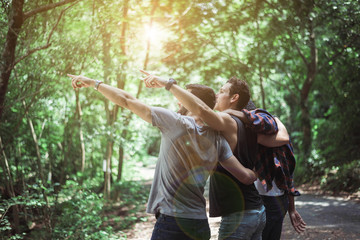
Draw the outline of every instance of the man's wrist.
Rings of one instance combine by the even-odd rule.
[[[172,78],[171,77],[167,83],[166,82],[165,89],[169,91],[172,86],[173,85],[178,83]]]
[[[99,85],[104,82],[98,80],[94,80],[93,82],[93,86],[95,90],[98,90]]]

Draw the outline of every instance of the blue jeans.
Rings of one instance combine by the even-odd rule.
[[[233,213],[222,217],[222,218],[219,230],[219,240],[262,240],[262,232],[265,226],[266,220],[265,206],[262,206],[260,209],[246,210],[239,212]]]
[[[195,219],[181,218],[164,215],[160,214],[157,219],[152,235],[151,240],[209,240],[211,236],[208,221],[207,219]]]
[[[263,240],[280,240],[282,230],[283,220],[288,210],[289,203],[287,194],[284,194],[284,195],[276,197],[262,196],[266,211],[266,224],[264,229],[262,235]]]

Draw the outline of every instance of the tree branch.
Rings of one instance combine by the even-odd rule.
[[[203,43],[205,47],[207,43],[208,44],[209,44],[221,54],[232,60],[232,62],[235,62],[247,68],[248,68],[248,65],[242,62],[239,58],[237,53],[236,51],[236,56],[234,57],[229,53],[226,52],[219,48],[220,44],[216,44],[213,42],[217,42],[215,40],[215,38],[212,33],[208,34],[210,35],[211,40],[206,39],[205,37],[201,37],[203,38]],[[224,45],[224,48],[229,51],[227,45]]]
[[[293,83],[297,91],[300,92],[300,89],[297,84],[295,80],[289,72],[286,73],[289,78]]]
[[[23,18],[24,16],[24,21],[29,18],[39,13],[47,11],[55,8],[72,2],[78,1],[80,0],[64,0],[62,1],[42,6],[33,10],[27,11],[29,12],[24,13]]]
[[[355,35],[353,39],[347,44],[344,45],[341,49],[341,50],[336,53],[334,53],[334,55],[330,57],[328,61],[327,60],[326,64],[321,65],[318,69],[319,73],[321,71],[323,67],[327,65],[330,61],[332,61],[336,58],[342,55],[343,53],[346,49],[346,48],[351,47],[354,42],[360,37],[360,34],[356,34],[358,35]]]
[[[289,85],[281,83],[281,82],[274,80],[269,77],[268,79],[273,82],[281,86],[286,88],[291,94],[291,96],[297,104],[298,102],[299,104],[299,100],[297,98],[295,93],[290,89]]]
[[[30,50],[24,55],[17,60],[15,61],[13,66],[17,65],[18,63],[27,57],[36,52],[40,50],[46,49],[46,48],[50,47],[51,44],[46,44],[46,45],[36,48]]]
[[[302,53],[300,49],[296,43],[293,39],[292,35],[293,34],[289,33],[291,40],[292,43],[295,47],[298,53],[307,67],[308,67],[308,63],[306,58],[303,53]]]
[[[178,19],[173,20],[173,21],[168,24],[169,27],[174,25],[175,23],[179,23],[180,19],[184,17],[191,9],[193,5],[193,2],[191,1],[190,5],[182,12],[178,18]]]
[[[60,21],[62,17],[65,12],[66,11],[70,8],[76,4],[76,2],[66,8],[62,10],[58,18],[56,23],[52,29],[48,37],[47,42],[46,44],[40,47],[35,48],[28,51],[25,55],[21,57],[17,60],[15,61],[13,66],[14,66],[27,57],[36,52],[47,48],[51,46],[50,41],[53,34]]]

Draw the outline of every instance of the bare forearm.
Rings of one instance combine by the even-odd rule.
[[[276,116],[275,118],[278,128],[278,132],[272,135],[258,134],[258,143],[263,145],[267,147],[279,147],[283,145],[288,144],[290,139],[286,128],[282,123]]]
[[[128,109],[141,118],[147,122],[150,123],[152,122],[151,112],[150,107],[143,103],[139,100],[132,96],[132,95],[121,89],[110,86],[106,84],[100,84],[98,91],[101,93],[108,99],[114,103],[124,108]]]
[[[105,97],[112,102],[124,108],[128,109],[140,117],[144,120],[150,123],[152,120],[150,107],[140,101],[134,97],[130,94],[123,90],[106,84],[87,77],[67,74],[72,80],[72,87],[75,89],[79,89],[85,87],[93,87],[97,90]]]
[[[130,107],[128,101],[129,100],[133,100],[137,99],[123,90],[111,86],[103,83],[101,83],[98,88],[98,91],[103,95],[109,100],[114,103],[124,108],[125,108],[129,109]]]
[[[234,157],[234,156],[220,163],[222,166],[223,167],[242,183],[248,185],[252,184],[257,178],[255,172],[250,169],[246,168]]]
[[[276,116],[275,119],[275,120],[277,124],[278,128],[278,132],[276,134],[276,140],[286,142],[284,143],[289,143],[290,137],[289,139],[289,135],[285,126]]]
[[[258,135],[257,142],[262,145],[268,147],[272,148],[275,147],[279,147],[289,143],[289,139],[284,138],[280,137],[276,134],[271,135],[259,134]]]
[[[289,206],[289,212],[291,212],[295,211],[295,207],[294,196],[290,194],[288,194]]]

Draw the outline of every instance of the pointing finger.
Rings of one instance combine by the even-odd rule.
[[[141,69],[139,69],[139,71],[148,76],[151,75],[151,74]]]

